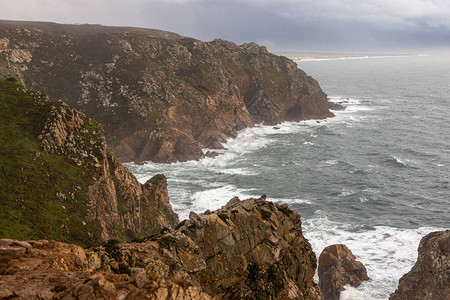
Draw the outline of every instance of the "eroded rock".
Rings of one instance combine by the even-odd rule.
[[[443,231],[430,233],[421,239],[418,249],[418,257],[416,262],[411,271],[400,278],[397,290],[390,295],[390,300],[445,300],[450,299],[450,229]]]
[[[19,242],[14,240],[0,240],[0,287],[8,287],[0,294],[18,299],[48,298],[79,299],[146,299],[243,299],[320,299],[320,290],[313,280],[316,264],[316,259],[309,243],[302,235],[300,215],[286,206],[265,201],[264,198],[241,201],[234,197],[225,207],[207,214],[191,214],[189,219],[179,224],[176,230],[168,230],[139,242],[125,243],[110,241],[101,247],[83,249],[77,246],[50,241]]]
[[[166,178],[162,175],[157,175],[144,184],[140,184],[130,171],[119,162],[107,147],[103,126],[61,101],[52,102],[43,94],[25,89],[15,81],[0,79],[0,100],[4,109],[0,112],[0,118],[10,120],[1,124],[0,129],[9,138],[8,142],[0,145],[3,163],[15,166],[2,173],[3,179],[9,184],[0,186],[1,202],[0,216],[3,221],[0,227],[0,238],[43,238],[75,243],[85,246],[92,246],[111,239],[129,240],[159,233],[162,228],[175,226],[178,222],[178,217],[172,210],[169,201]],[[16,250],[23,251],[23,247]]]
[[[355,257],[349,249],[344,244],[336,244],[325,248],[320,255],[319,260],[318,274],[319,276],[319,284],[322,294],[322,299],[327,300],[339,300],[340,294],[344,289],[345,284],[353,287],[357,287],[363,282],[361,281],[369,280],[366,269],[361,262],[357,261]]]
[[[265,47],[250,43],[239,46],[231,42],[220,40],[204,42],[166,32],[134,28],[105,27],[92,25],[77,26],[34,22],[15,22],[1,21],[0,26],[0,74],[17,77],[29,88],[44,91],[53,99],[64,99],[68,104],[104,125],[108,142],[119,161],[140,161],[173,162],[204,158],[201,148],[220,149],[227,138],[236,136],[237,131],[259,123],[276,124],[286,120],[296,121],[314,118],[322,119],[333,116],[328,107],[328,100],[316,80],[301,71],[292,60],[269,53]]]

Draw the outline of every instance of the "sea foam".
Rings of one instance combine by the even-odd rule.
[[[360,287],[349,289],[341,295],[341,299],[365,299],[369,300],[380,299],[387,299],[390,293],[396,290],[399,278],[409,271],[414,264],[417,257],[417,249],[420,239],[428,233],[435,231],[444,230],[441,228],[423,227],[416,229],[404,229],[385,226],[375,226],[371,228],[333,221],[329,220],[327,216],[319,210],[314,215],[308,219],[303,221],[303,232],[310,242],[316,255],[319,256],[322,251],[326,246],[334,244],[345,244],[351,250],[358,260],[362,262],[366,267],[371,280],[363,283]],[[364,298],[358,298],[358,295],[364,295]]]

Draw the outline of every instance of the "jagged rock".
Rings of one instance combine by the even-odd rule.
[[[357,287],[363,282],[361,281],[369,280],[366,269],[361,262],[357,261],[355,257],[349,249],[344,244],[336,244],[325,248],[320,255],[319,260],[318,274],[319,276],[319,284],[322,294],[322,299],[327,300],[339,300],[340,296],[340,292],[344,290],[344,285],[349,285],[353,287]]]
[[[202,215],[190,218],[178,231],[192,239],[199,249],[199,254],[206,262],[206,268],[199,272],[197,277],[206,292],[219,298],[230,299],[241,299],[247,297],[273,297],[277,299],[320,299],[320,294],[313,280],[316,264],[316,258],[309,243],[302,235],[300,217],[298,213],[284,206],[265,201],[265,197],[258,199],[249,199],[241,202],[236,196],[225,206],[207,215]]]
[[[42,94],[26,90],[16,82],[0,79],[0,100],[2,107],[0,118],[8,121],[0,124],[0,138],[6,141],[0,144],[0,150],[2,154],[2,173],[0,182],[0,238],[49,239],[76,243],[83,246],[99,244],[110,239],[129,240],[159,233],[162,228],[175,226],[178,222],[178,217],[172,210],[169,201],[166,178],[162,175],[157,175],[142,186],[129,170],[119,163],[107,146],[103,126],[60,101],[54,102],[50,101]]]
[[[0,286],[9,287],[1,292],[8,297],[12,295],[18,299],[48,298],[77,299],[115,298],[126,299],[277,299],[320,299],[320,291],[313,279],[316,266],[316,259],[309,243],[302,235],[300,215],[286,206],[265,201],[261,198],[241,201],[234,197],[226,206],[208,214],[191,214],[189,219],[182,222],[176,229],[148,238],[141,242],[121,243],[110,241],[102,247],[83,249],[77,246],[50,241],[40,241],[20,242],[12,240],[0,240]],[[16,251],[20,247],[27,251]]]
[[[82,111],[105,126],[108,142],[119,161],[141,161],[172,162],[203,158],[202,148],[222,148],[227,138],[236,136],[238,130],[252,126],[256,123],[276,124],[286,120],[296,121],[314,118],[325,118],[333,116],[328,107],[328,100],[316,81],[299,69],[292,60],[269,53],[266,48],[253,43],[238,45],[227,41],[219,40],[204,42],[166,32],[134,28],[105,27],[93,25],[65,25],[49,23],[0,21],[0,75],[15,76],[27,87],[47,92],[52,99],[62,99],[73,107]]]
[[[416,262],[411,271],[400,278],[398,287],[396,291],[390,295],[390,300],[446,300],[450,299],[450,229],[445,231],[435,232],[429,234],[421,239],[418,249],[418,257]]]

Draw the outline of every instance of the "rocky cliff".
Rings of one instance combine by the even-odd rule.
[[[108,142],[119,161],[133,161],[152,160],[158,162],[169,162],[203,158],[202,148],[221,148],[226,138],[235,136],[237,131],[261,122],[273,124],[286,120],[299,120],[330,117],[327,98],[315,80],[297,68],[294,62],[286,58],[268,53],[266,49],[253,43],[238,46],[230,42],[219,40],[204,42],[161,31],[133,28],[104,27],[96,25],[62,25],[50,23],[0,21],[0,75],[15,76],[28,87],[48,94],[51,99],[61,99],[105,126]]]
[[[397,290],[390,296],[390,300],[445,300],[450,299],[450,230],[430,233],[421,240],[418,249],[418,257],[416,263],[413,267],[410,272],[401,277]]]
[[[171,209],[168,198],[166,178],[162,175],[157,175],[141,186],[129,170],[118,162],[107,147],[103,127],[99,124],[60,101],[56,102],[49,101],[43,94],[27,90],[12,79],[6,80],[0,78],[0,162],[0,238],[33,239],[52,239],[84,245],[94,245],[112,238],[129,240],[157,233],[164,227],[170,227],[178,223],[178,219]]]
[[[224,208],[199,215],[192,213],[189,219],[179,224],[176,230],[166,230],[162,233],[135,243],[118,243],[111,240],[103,246],[84,250],[78,246],[49,241],[38,241],[22,242],[11,240],[0,240],[0,297],[19,299],[50,299],[54,298],[73,299],[264,299],[320,299],[319,287],[312,281],[317,261],[309,243],[302,234],[299,214],[287,207],[268,202],[264,198],[241,201],[235,197]]]

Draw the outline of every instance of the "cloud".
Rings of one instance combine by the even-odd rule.
[[[98,23],[108,25],[123,25],[155,28],[172,31],[205,40],[216,38],[224,38],[240,43],[251,41],[261,42],[276,50],[286,49],[321,50],[358,50],[375,49],[450,46],[450,0],[392,0],[386,1],[372,0],[211,0],[40,0],[0,0],[0,19],[42,20],[66,23]]]

